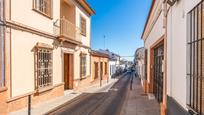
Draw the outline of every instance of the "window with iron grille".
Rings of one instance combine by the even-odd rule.
[[[203,38],[204,30],[204,23],[203,18],[204,20],[203,4],[203,0],[201,3],[196,6],[193,10],[189,12],[188,17],[188,33],[189,33],[187,41],[187,82],[188,104],[189,108],[195,112],[200,115],[204,115],[204,77],[203,79],[204,71],[204,60],[203,62],[204,56],[204,48],[203,46],[204,42]]]
[[[37,66],[37,76],[36,81],[37,79],[36,89],[39,89],[44,88],[50,86],[52,86],[52,74],[53,70],[52,72],[53,67],[51,66],[53,66],[52,57],[53,53],[52,55],[52,50],[44,48],[38,48],[37,51],[37,64],[36,62]]]
[[[82,78],[86,76],[86,54],[81,54],[81,55],[80,59],[81,57],[80,61],[81,59],[80,64],[80,68],[81,72],[80,70],[81,75],[81,79]]]
[[[34,0],[34,9],[47,16],[52,17],[52,0]]]
[[[86,36],[86,19],[85,18],[81,16],[80,20],[80,24],[81,34],[85,36]]]

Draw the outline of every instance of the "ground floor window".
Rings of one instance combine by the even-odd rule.
[[[196,6],[193,10],[189,12],[188,17],[188,29],[189,33],[187,41],[188,42],[187,45],[187,88],[188,98],[187,96],[188,103],[187,103],[189,108],[195,113],[200,115],[204,115],[204,70],[204,60],[203,62],[204,56],[204,42],[203,38],[204,30],[204,25],[203,18],[204,20],[203,7],[203,0],[201,3]]]
[[[52,50],[44,48],[37,48],[36,54],[37,58],[36,57],[37,64],[36,62],[37,68],[37,76],[36,81],[37,85],[36,83],[36,88],[38,89],[50,86],[52,85],[52,71],[53,73],[52,68],[53,70],[52,63],[53,65],[52,56]]]
[[[81,54],[80,61],[80,70],[81,78],[85,77],[86,75],[86,65],[87,67],[86,58],[87,60],[86,56],[88,55],[84,54]]]

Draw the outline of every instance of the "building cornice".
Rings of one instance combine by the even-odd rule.
[[[13,29],[25,31],[30,33],[45,37],[55,39],[58,37],[56,35],[52,34],[49,33],[35,28],[25,25],[21,23],[9,20],[6,20],[6,25],[5,23],[6,27],[9,27]]]
[[[55,35],[54,34],[43,31],[29,26],[27,25],[25,25],[21,23],[14,21],[10,20],[6,20],[5,26],[13,29],[24,31],[29,33],[34,34],[48,38],[53,39],[57,39],[62,40],[60,39],[59,38],[59,36]],[[80,42],[78,42],[74,40],[70,39],[65,39],[67,40],[63,40],[62,41],[74,44],[80,45],[82,47],[86,47],[84,48],[90,49],[90,47],[85,46]]]
[[[109,54],[108,56],[107,54],[96,51],[92,50],[91,53],[92,56],[100,57],[109,58]]]
[[[147,17],[143,31],[141,38],[143,39],[144,34],[148,23],[150,18],[150,16],[153,10],[153,8],[155,4],[155,1],[157,0],[152,0],[151,6]]]
[[[91,49],[91,47],[81,44],[79,46],[84,48],[87,49]]]
[[[85,11],[90,15],[97,14],[95,12],[91,7],[86,0],[76,0],[77,3],[82,6],[82,9],[83,7]]]

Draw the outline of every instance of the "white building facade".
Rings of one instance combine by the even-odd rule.
[[[143,39],[148,53],[147,66],[147,82],[148,92],[154,94],[159,103],[162,103],[161,110],[162,114],[174,115],[178,114],[179,115],[187,114],[188,112],[201,115],[204,114],[203,97],[203,83],[202,74],[204,65],[202,59],[204,59],[203,54],[203,27],[204,22],[203,19],[203,0],[180,0],[176,1],[168,0],[153,0],[149,15],[146,24],[142,38]]]
[[[146,78],[147,80],[146,76],[146,74],[145,70],[146,72],[145,68],[146,70],[145,56],[146,58],[145,53],[145,48],[144,47],[140,47],[142,48],[138,48],[135,52],[134,61],[134,65],[136,72],[136,76],[140,78],[141,78],[141,83],[144,88],[146,87]],[[146,89],[144,89],[145,91],[146,93]]]
[[[0,85],[0,96],[6,97],[2,102],[7,102],[0,105],[0,114],[6,114],[10,112],[18,110],[27,106],[27,101],[29,94],[31,97],[32,105],[64,95],[64,91],[78,87],[83,80],[90,77],[90,56],[91,22],[91,16],[94,12],[85,0],[21,0],[20,2],[15,0],[2,0],[1,5],[3,4],[5,9],[5,24],[4,26],[5,30],[4,34],[5,46],[5,79],[0,79],[0,82],[4,82],[6,84]]]
[[[103,50],[101,49],[98,51],[106,54],[109,56],[109,74],[110,78],[116,77],[115,76],[115,75],[117,71],[120,67],[120,56],[119,55],[109,51],[110,50]]]

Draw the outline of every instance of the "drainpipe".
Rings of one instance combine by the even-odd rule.
[[[89,63],[89,69],[91,81],[92,81],[93,77],[92,79],[92,62],[91,49],[89,49],[89,57],[90,55],[89,60],[90,58]]]
[[[92,60],[91,53],[92,49],[90,48],[89,50],[90,57],[89,64],[90,62],[89,66],[90,64],[89,70],[90,68],[89,73],[90,71],[91,82],[92,80]],[[89,46],[90,47],[92,46],[92,34],[91,36],[92,32],[91,30],[92,26],[92,23],[91,25],[92,19],[90,17],[90,33]]]
[[[1,69],[0,72],[1,70],[1,75],[3,83],[2,81],[0,84],[0,86],[4,86],[5,84],[5,28],[4,30],[5,24],[5,15],[4,11],[5,7],[5,1],[3,0],[1,0],[1,4],[0,9],[1,7],[1,14],[3,15],[0,15],[0,42],[1,40],[0,45],[1,43],[0,47],[1,63],[0,67],[1,65]]]
[[[163,5],[164,6],[163,9],[164,16],[163,14],[164,18],[163,16],[164,20],[164,25],[163,25],[164,27],[163,28],[165,29],[164,38],[164,63],[163,61],[164,65],[164,81],[163,86],[164,84],[163,100],[161,111],[161,115],[166,115],[167,113],[167,10],[168,12],[167,7],[167,0],[164,0]]]
[[[163,1],[164,9],[163,7],[164,13],[164,23],[163,28],[165,29],[164,38],[164,55],[165,53],[164,57],[165,55],[164,60],[164,69],[165,67],[164,72],[164,89],[163,96],[164,94],[163,99],[163,111],[162,111],[164,114],[165,115],[167,114],[167,42],[168,36],[167,38],[168,27],[167,29],[168,21],[168,15],[170,8],[179,0],[168,1],[170,0],[165,0]],[[172,84],[171,85],[172,81],[171,82],[172,78],[169,79],[171,79],[170,82],[170,88]],[[169,5],[169,9],[168,7]],[[170,89],[171,91],[171,88]]]

